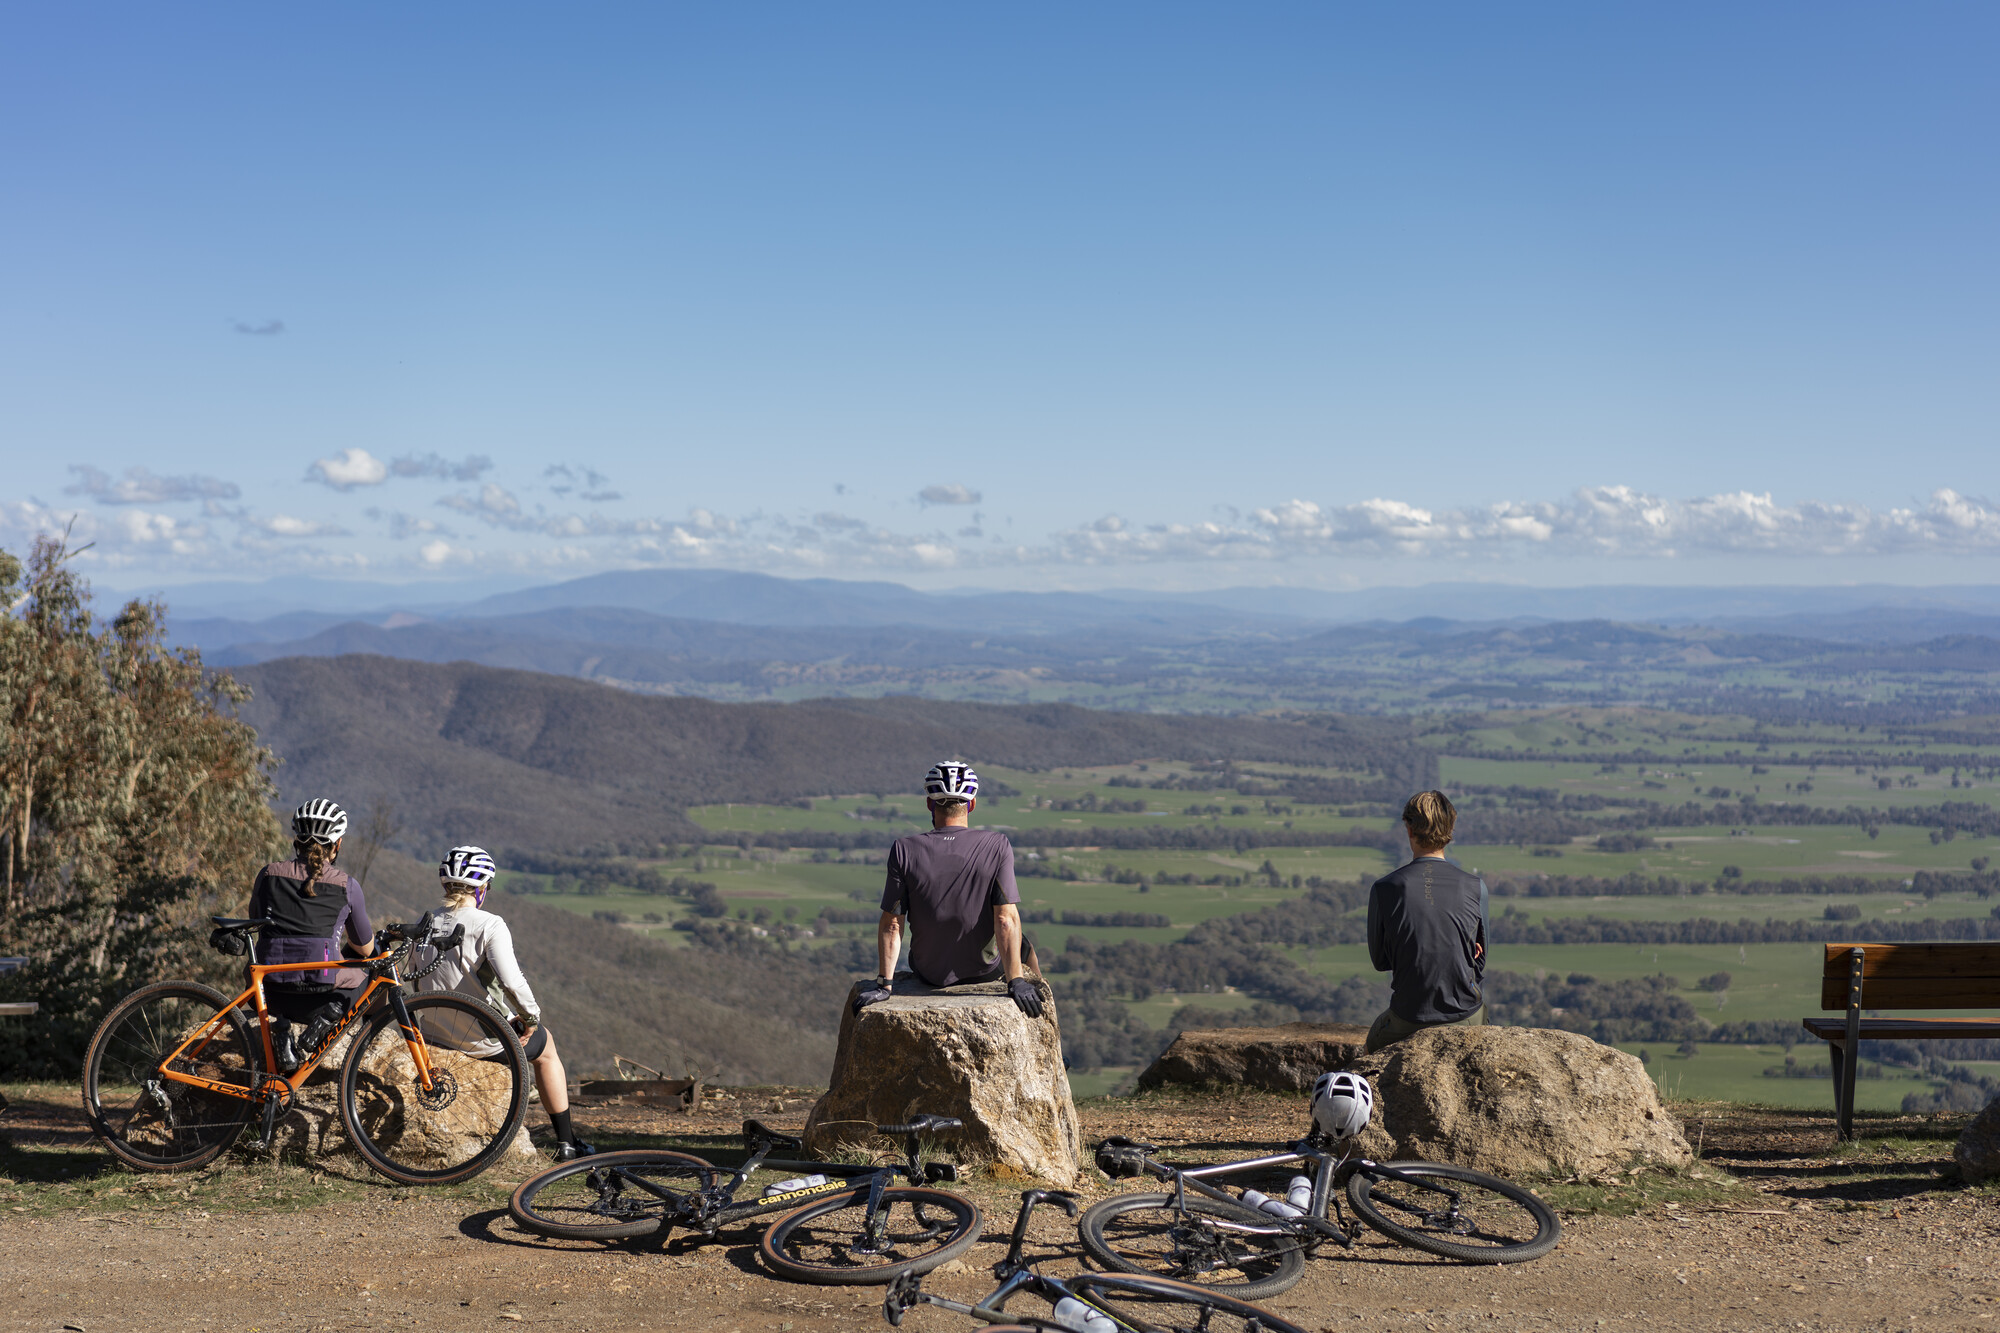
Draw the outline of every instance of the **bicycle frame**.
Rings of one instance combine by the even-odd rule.
[[[615,1166],[606,1169],[608,1176],[651,1195],[667,1206],[662,1225],[691,1227],[711,1235],[721,1228],[767,1213],[785,1211],[816,1198],[861,1189],[860,1177],[865,1177],[868,1194],[864,1225],[872,1225],[880,1210],[883,1194],[899,1176],[918,1184],[918,1174],[909,1165],[875,1166],[770,1158],[778,1144],[757,1141],[748,1158],[730,1174],[726,1184],[708,1184],[695,1191],[677,1191]],[[758,1169],[791,1170],[837,1174],[844,1177],[774,1195],[736,1201],[732,1197]]]
[[[1206,1182],[1210,1179],[1307,1163],[1315,1167],[1311,1202],[1302,1216],[1286,1218],[1274,1216],[1268,1225],[1255,1225],[1209,1215],[1202,1220],[1214,1229],[1248,1235],[1303,1236],[1309,1251],[1321,1239],[1333,1239],[1352,1249],[1355,1239],[1333,1186],[1333,1176],[1347,1156],[1336,1157],[1318,1149],[1310,1137],[1295,1144],[1290,1152],[1199,1167],[1177,1168],[1147,1156],[1144,1169],[1164,1181],[1174,1182],[1175,1211],[1185,1214],[1187,1189],[1218,1201],[1244,1208],[1242,1200]],[[1389,1166],[1363,1159],[1354,1162],[1354,1169],[1376,1179],[1393,1179],[1458,1200],[1457,1192]],[[1340,1224],[1325,1220],[1329,1204]]]
[[[279,1074],[264,986],[266,978],[277,974],[328,971],[329,963],[315,962],[249,966],[250,985],[163,1059],[158,1072],[162,1078],[253,1103],[266,1103],[273,1097],[284,1098],[296,1093],[318,1066],[324,1052],[331,1049],[335,1039],[365,1013],[376,993],[384,988],[417,1070],[419,1084],[425,1092],[433,1091],[434,1083],[427,1047],[405,1004],[393,950],[360,962],[375,964],[368,983],[324,1042],[290,1075]],[[179,1061],[197,1058],[224,1030],[230,1014],[247,1003],[254,1008],[262,1041],[264,1072],[255,1087],[247,1088],[174,1068]]]
[[[921,1275],[913,1274],[897,1280],[885,1294],[883,1311],[887,1323],[900,1327],[904,1313],[918,1304],[930,1305],[991,1324],[1019,1324],[1023,1317],[1008,1314],[1004,1308],[1008,1300],[1024,1290],[1054,1305],[1066,1297],[1078,1299],[1128,1333],[1133,1333],[1134,1326],[1119,1314],[1079,1295],[1060,1279],[1037,1273],[1022,1257],[1028,1219],[1035,1207],[1047,1203],[1061,1208],[1074,1218],[1078,1211],[1074,1196],[1065,1191],[1025,1190],[1006,1257],[994,1269],[999,1285],[975,1304],[968,1304],[921,1291]],[[1052,1317],[1031,1316],[1027,1322],[1058,1328],[1068,1327]]]

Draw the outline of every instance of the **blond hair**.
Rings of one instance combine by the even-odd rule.
[[[1456,809],[1442,791],[1428,790],[1415,794],[1407,801],[1402,813],[1402,820],[1413,842],[1432,847],[1441,847],[1450,843],[1454,835]]]
[[[469,909],[476,906],[476,896],[472,888],[457,884],[447,884],[443,886],[445,906],[455,912]]]

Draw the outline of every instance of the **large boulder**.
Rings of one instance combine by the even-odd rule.
[[[405,1146],[419,1154],[409,1164],[433,1170],[468,1157],[485,1137],[474,1137],[476,1131],[490,1132],[490,1121],[506,1097],[506,1072],[501,1066],[433,1046],[432,1064],[454,1077],[458,1094],[442,1114],[422,1118],[423,1140]],[[281,1158],[312,1163],[334,1160],[358,1170],[367,1170],[348,1139],[339,1107],[340,1076],[354,1034],[343,1035],[292,1099],[274,1134],[272,1151]],[[393,1113],[397,1098],[367,1095],[371,1084],[378,1090],[412,1086],[415,1074],[406,1047],[399,1042],[377,1042],[359,1075],[364,1113],[378,1118],[370,1133],[380,1132],[379,1118]],[[488,1170],[503,1178],[531,1174],[549,1165],[531,1144],[525,1121],[506,1151]],[[249,1143],[259,1129],[254,1119],[243,1141]]]
[[[1141,1090],[1170,1084],[1198,1086],[1247,1086],[1282,1091],[1305,1091],[1326,1070],[1341,1068],[1365,1054],[1366,1026],[1299,1022],[1275,1027],[1253,1028],[1185,1029],[1137,1080]]]
[[[1963,1179],[1968,1183],[1977,1183],[2000,1176],[2000,1099],[1987,1105],[1962,1133],[1955,1146],[1954,1157]]]
[[[1079,1125],[1063,1061],[1053,993],[1040,981],[1044,1015],[1031,1020],[1011,1001],[1002,982],[933,989],[902,976],[892,999],[843,1016],[829,1089],[809,1114],[804,1135],[813,1154],[888,1146],[873,1127],[924,1113],[960,1118],[965,1129],[937,1137],[938,1154],[964,1164],[1069,1187],[1077,1179],[1080,1163]]]
[[[1694,1157],[1677,1122],[1662,1106],[1655,1086],[1638,1059],[1573,1032],[1501,1026],[1454,1026],[1426,1029],[1348,1067],[1370,1078],[1376,1097],[1375,1118],[1359,1143],[1360,1154],[1378,1160],[1429,1160],[1468,1166],[1507,1178],[1607,1175],[1642,1165],[1675,1168],[1690,1166]]]

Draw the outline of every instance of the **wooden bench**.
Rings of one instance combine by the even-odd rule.
[[[1853,1138],[1852,1122],[1858,1043],[1864,1040],[1901,1040],[2000,1038],[2000,1016],[1893,1019],[1861,1017],[1863,1009],[1892,1010],[1963,1008],[2000,1009],[2000,943],[1941,942],[1913,944],[1827,944],[1822,983],[1822,1009],[1846,1012],[1842,1018],[1805,1018],[1802,1025],[1810,1034],[1828,1042],[1835,1085],[1838,1131],[1841,1139]]]

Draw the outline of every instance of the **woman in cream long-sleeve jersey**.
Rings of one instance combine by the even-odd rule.
[[[461,943],[445,955],[438,968],[421,983],[424,990],[456,989],[488,1000],[508,1015],[520,1036],[532,1067],[544,1110],[548,1113],[557,1138],[555,1157],[559,1162],[594,1153],[593,1147],[576,1138],[570,1120],[566,1075],[553,1036],[541,1019],[540,1009],[515,957],[510,931],[504,919],[482,907],[498,868],[484,848],[462,845],[448,852],[438,868],[445,904],[432,916],[439,935],[448,935],[455,924],[465,928]]]

